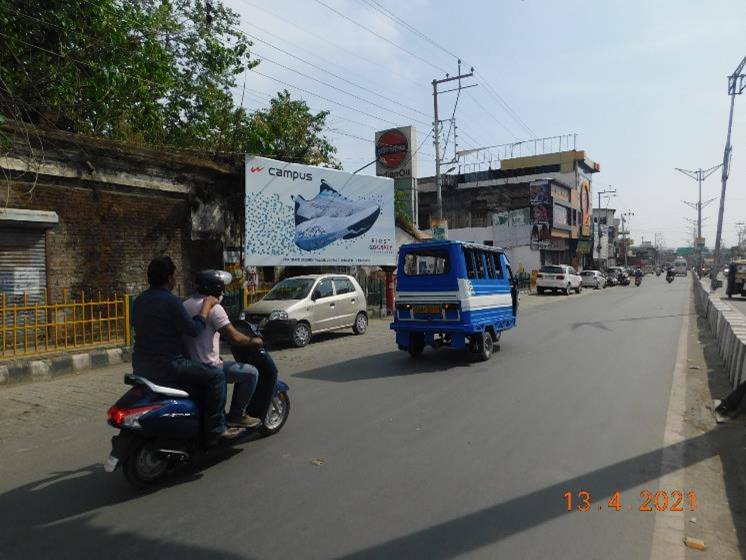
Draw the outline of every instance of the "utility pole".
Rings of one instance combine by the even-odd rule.
[[[746,57],[744,57],[732,75],[728,76],[728,92],[731,97],[727,134],[722,167],[722,173],[721,178],[722,182],[715,247],[714,252],[714,265],[711,275],[711,281],[716,279],[715,278],[720,266],[721,240],[724,211],[724,206],[729,169],[731,150],[732,152],[731,140],[733,119],[735,96],[742,94],[746,86],[746,76],[743,72],[746,65]]]
[[[434,137],[435,159],[437,218],[440,226],[443,220],[442,195],[441,161],[440,146],[440,123],[438,107],[438,94],[459,91],[470,87],[474,87],[478,84],[473,84],[466,86],[461,86],[461,79],[473,77],[474,73],[473,66],[468,74],[461,74],[461,61],[459,58],[458,63],[458,75],[452,77],[446,74],[446,78],[440,80],[436,79],[432,79],[434,110]],[[438,92],[438,86],[443,83],[451,82],[452,81],[458,81],[458,87],[443,91]]]
[[[608,194],[612,196],[616,194],[616,189],[609,189],[609,190],[598,191],[598,203],[599,215],[597,219],[598,243],[597,247],[598,253],[599,268],[600,268],[601,252],[601,222],[600,218],[601,202],[601,194]]]
[[[698,203],[693,203],[682,201],[687,205],[697,210],[698,215],[697,222],[697,239],[695,242],[695,247],[697,254],[698,269],[701,270],[703,263],[703,248],[699,244],[702,237],[702,209],[717,199],[714,198],[702,203],[702,182],[706,179],[722,166],[722,163],[705,170],[701,168],[693,171],[680,168],[675,169],[693,179],[697,180],[698,184]]]
[[[627,211],[621,213],[622,225],[622,231],[624,239],[624,263],[625,269],[628,265],[627,257],[628,253],[628,249],[627,238],[628,230],[625,224],[629,221],[629,218],[635,215],[634,212]]]

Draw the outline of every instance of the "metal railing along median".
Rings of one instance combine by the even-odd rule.
[[[93,294],[83,291],[75,297],[64,290],[60,301],[50,302],[46,291],[39,297],[31,297],[27,294],[0,294],[0,360],[31,357],[50,353],[74,351],[102,346],[130,344],[130,296],[118,294],[103,295],[99,292]]]

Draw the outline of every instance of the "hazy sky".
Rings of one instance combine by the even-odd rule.
[[[610,184],[619,193],[608,206],[636,212],[630,226],[635,242],[661,232],[668,246],[682,246],[690,238],[684,217],[697,217],[681,200],[696,201],[697,183],[673,170],[707,168],[722,162],[729,103],[726,78],[746,55],[746,0],[565,0],[466,0],[459,2],[436,0],[225,0],[242,15],[242,29],[256,37],[254,51],[264,61],[255,70],[327,99],[287,87],[294,95],[306,99],[312,108],[331,110],[329,138],[339,147],[338,158],[350,172],[373,160],[373,132],[396,125],[416,124],[420,140],[428,133],[432,120],[431,80],[456,71],[456,59],[374,8],[384,8],[473,67],[484,78],[462,95],[456,112],[460,149],[529,139],[532,135],[489,91],[491,85],[537,137],[577,132],[579,146],[603,169],[594,179],[594,189]],[[735,222],[746,221],[746,95],[736,98],[733,159],[726,203],[724,236],[727,246],[736,242]],[[246,81],[245,104],[251,108],[267,105],[268,97],[286,85],[250,71]],[[710,247],[714,244],[718,200],[704,210],[703,232]],[[419,176],[432,175],[434,149],[429,139],[420,152]],[[720,195],[720,172],[703,183],[703,200]],[[452,93],[441,98],[442,115],[450,114],[455,99]]]

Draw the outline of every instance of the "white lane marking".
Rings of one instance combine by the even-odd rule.
[[[662,471],[670,471],[660,478],[658,488],[668,492],[677,489],[684,492],[684,447],[682,443],[685,439],[683,420],[686,408],[687,339],[689,328],[689,315],[684,313],[678,344],[676,361],[673,373],[664,433],[661,467]],[[650,558],[656,560],[660,559],[673,560],[684,559],[686,550],[683,541],[685,534],[685,515],[681,512],[659,512],[654,510],[655,518],[651,554]]]

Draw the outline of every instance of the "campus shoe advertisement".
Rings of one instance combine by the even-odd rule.
[[[396,265],[394,212],[394,180],[386,178],[360,175],[324,168],[301,165],[246,155],[245,245],[246,264],[252,266],[307,265],[353,266],[362,265]]]

